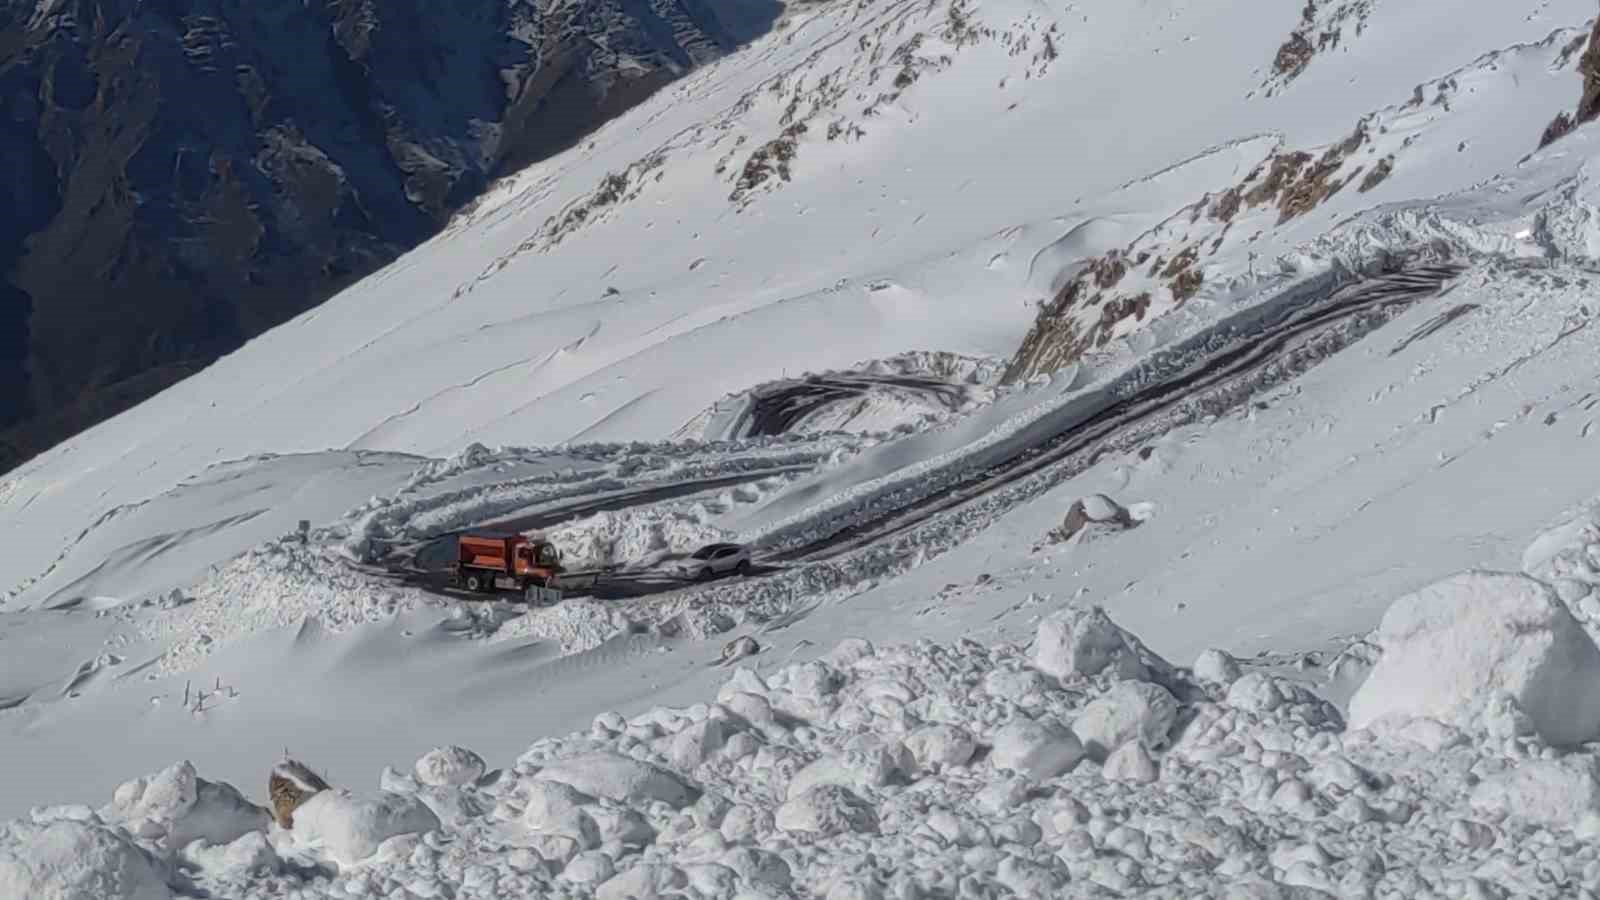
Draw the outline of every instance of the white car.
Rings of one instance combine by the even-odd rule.
[[[750,570],[752,565],[750,549],[742,545],[730,543],[715,543],[704,546],[678,565],[678,572],[685,577],[707,580],[715,576],[735,572],[745,576]]]

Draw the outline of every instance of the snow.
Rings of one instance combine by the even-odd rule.
[[[693,802],[698,793],[671,772],[646,762],[610,753],[600,753],[552,761],[540,769],[538,778],[566,785],[580,792],[621,802],[639,803],[653,801],[681,807]]]
[[[1076,735],[1056,721],[1020,719],[1004,726],[994,732],[989,760],[997,770],[1010,771],[1034,780],[1048,780],[1071,770],[1085,755],[1085,750]]]
[[[759,696],[781,709],[824,688],[838,708],[826,718],[752,723],[715,703],[653,708],[631,717],[605,712],[591,730],[538,740],[494,777],[458,777],[430,787],[400,777],[368,800],[338,788],[319,792],[300,810],[292,833],[267,826],[223,845],[202,841],[180,851],[101,822],[90,809],[39,812],[75,841],[115,847],[154,881],[149,892],[107,896],[166,897],[165,873],[181,868],[194,887],[250,898],[453,893],[466,898],[563,892],[562,896],[625,897],[692,890],[705,896],[781,895],[802,884],[824,896],[886,896],[954,890],[1012,890],[1028,896],[1105,892],[1157,896],[1226,895],[1244,884],[1377,896],[1461,895],[1470,886],[1493,894],[1568,895],[1600,875],[1600,855],[1582,838],[1598,815],[1594,745],[1561,755],[1536,737],[1460,742],[1432,750],[1347,726],[1308,690],[1261,672],[1245,676],[1273,689],[1277,705],[1239,707],[1192,683],[1179,694],[1171,744],[1129,739],[1100,764],[1083,757],[1070,728],[1103,702],[1126,702],[1131,681],[1047,687],[1036,711],[968,690],[971,679],[991,670],[1027,668],[1025,643],[845,645],[824,680],[810,663],[790,663],[760,681],[752,674],[728,676],[722,696]],[[728,741],[683,767],[671,761],[680,737],[706,721],[722,721],[736,734],[759,734],[753,754]],[[903,764],[917,735],[993,734],[985,755],[949,754],[937,765]],[[32,820],[0,830],[0,860],[23,859],[36,868],[51,859]],[[476,775],[478,758],[465,748],[444,748],[419,758],[415,770],[432,772],[440,759],[465,760]],[[59,866],[34,885],[45,897],[74,874]],[[882,705],[887,683],[918,686],[901,705]],[[449,819],[428,813],[425,796],[463,812]],[[803,774],[825,759],[831,776],[820,781]]]
[[[1242,673],[1237,661],[1225,651],[1217,648],[1209,648],[1201,653],[1192,667],[1193,676],[1201,682],[1226,686],[1239,679]]]
[[[33,900],[85,900],[91,896],[100,900],[168,900],[172,895],[158,861],[133,843],[126,833],[97,823],[58,817],[54,820],[8,823],[0,833],[0,895]]]
[[[1373,727],[1386,717],[1429,717],[1460,726],[1484,712],[1486,702],[1503,697],[1514,701],[1540,736],[1553,745],[1569,746],[1600,738],[1600,701],[1591,688],[1600,676],[1600,651],[1548,585],[1523,575],[1474,571],[1460,574],[1397,600],[1385,615],[1375,637],[1383,657],[1350,702],[1350,720],[1355,727]]]
[[[1088,755],[1102,761],[1129,742],[1159,749],[1166,745],[1177,714],[1177,701],[1167,690],[1159,685],[1136,681],[1124,681],[1115,685],[1102,696],[1085,707],[1073,724],[1073,730]]]
[[[1147,677],[1149,673],[1138,652],[1135,641],[1112,621],[1103,608],[1069,606],[1046,618],[1039,628],[1034,659],[1041,671],[1059,678],[1094,676],[1108,669],[1119,677],[1138,679]]]
[[[331,789],[315,793],[296,810],[294,818],[294,834],[297,841],[315,847],[341,867],[357,865],[377,853],[383,843],[394,837],[432,831],[441,827],[438,817],[417,798],[384,791],[369,798],[356,796],[348,791]]]
[[[1064,9],[985,1],[795,7],[779,32],[669,88],[570,153],[510,177],[430,244],[197,376],[0,479],[0,754],[0,817],[0,895],[51,896],[115,871],[92,895],[571,897],[1242,896],[1582,896],[1600,889],[1592,705],[1583,691],[1600,626],[1595,297],[1600,204],[1592,127],[1533,153],[1543,126],[1578,100],[1571,50],[1595,13],[1577,0],[1379,4],[1237,2],[1159,10],[1095,0]],[[534,609],[437,591],[406,566],[441,567],[458,529],[542,529],[574,565],[611,564],[634,576],[712,539],[752,544],[760,574]],[[1151,294],[1142,315],[1081,302],[1063,320],[1106,338],[1053,377],[996,384],[1043,304],[1115,248],[1170,261],[1189,251],[1202,286],[1185,299],[1147,262],[1130,266],[1115,290]],[[1382,259],[1454,265],[1432,291],[1269,347],[1262,368],[1211,381],[1218,355],[1359,290]],[[1341,188],[1292,217],[1278,200],[1211,212],[1296,150],[1328,163]],[[262,822],[256,792],[286,744],[332,782],[284,830]],[[773,437],[747,436],[758,403],[831,378],[852,386]],[[1292,80],[1269,68],[1292,30],[1340,29]],[[1027,456],[1073,428],[1083,444],[1055,460]],[[625,184],[619,199],[590,190],[611,174]],[[1168,406],[1141,392],[1183,383]]]
[[[117,789],[112,803],[99,812],[105,822],[122,826],[132,833],[174,849],[185,847],[193,840],[202,840],[211,844],[226,845],[247,834],[264,830],[269,818],[267,810],[247,800],[230,784],[212,782],[199,778],[192,763],[186,760],[151,776],[127,782]]]
[[[417,760],[415,770],[417,780],[424,785],[440,787],[456,787],[475,782],[485,774],[485,761],[473,751],[455,746],[449,746],[431,751]]]
[[[1600,811],[1600,783],[1596,777],[1592,760],[1552,760],[1539,759],[1528,761],[1485,779],[1472,790],[1470,801],[1473,809],[1499,820],[1511,817],[1557,827],[1573,828],[1586,816]]]

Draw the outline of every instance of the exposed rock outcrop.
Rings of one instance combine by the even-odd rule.
[[[0,6],[0,161],[5,161],[0,220],[0,472],[191,374],[260,332],[304,311],[428,237],[494,177],[555,153],[680,75],[727,52],[770,26],[776,3],[709,4],[703,0],[558,4],[540,0],[506,0],[463,7],[403,0],[339,0],[317,4],[143,3],[126,0],[67,0]]]

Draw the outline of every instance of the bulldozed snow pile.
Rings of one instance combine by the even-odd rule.
[[[1240,668],[1209,652],[1199,679],[1159,658],[1097,608],[1067,607],[1044,619],[1030,644],[875,645],[850,638],[817,659],[762,673],[741,667],[705,703],[637,715],[600,714],[587,732],[538,741],[502,769],[460,746],[435,749],[405,772],[386,767],[374,790],[338,787],[313,794],[285,830],[227,786],[204,782],[187,763],[122,787],[109,807],[48,807],[0,827],[0,895],[158,900],[178,896],[337,898],[355,897],[772,898],[1191,896],[1589,896],[1600,883],[1600,752],[1592,743],[1567,753],[1549,746],[1535,727],[1504,727],[1529,718],[1509,693],[1493,700],[1501,715],[1460,719],[1400,718],[1393,703],[1381,729],[1348,729],[1338,710],[1298,683]],[[1475,592],[1474,622],[1511,634],[1542,585],[1517,576],[1468,574],[1432,590]],[[1490,654],[1485,677],[1505,685],[1525,669],[1521,656]],[[1547,690],[1570,691],[1584,670],[1547,669]],[[1438,685],[1478,689],[1441,673],[1429,708],[1450,709]],[[1414,646],[1390,642],[1393,665],[1405,665]],[[1394,618],[1417,622],[1410,596],[1397,603]],[[1370,691],[1386,685],[1382,662]]]

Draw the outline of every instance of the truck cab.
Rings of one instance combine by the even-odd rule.
[[[516,569],[518,575],[534,575],[547,576],[562,570],[560,551],[552,544],[547,541],[528,542],[516,549]]]

